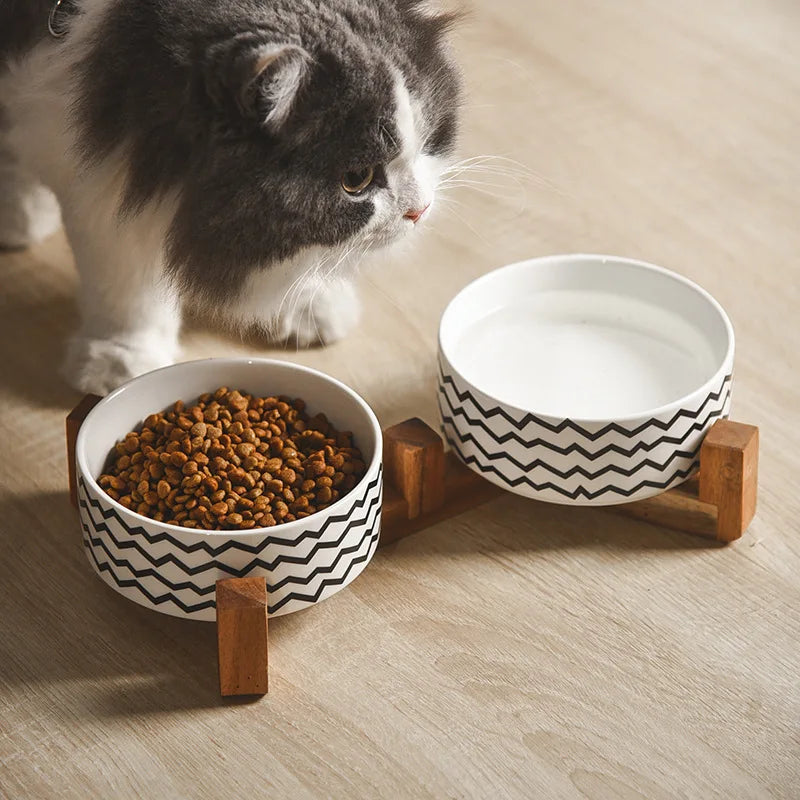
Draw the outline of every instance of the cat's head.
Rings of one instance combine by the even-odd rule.
[[[443,41],[452,17],[424,13],[415,0],[379,0],[373,3],[321,3],[314,15],[293,17],[277,30],[259,28],[223,37],[206,48],[195,91],[210,122],[193,146],[199,154],[193,169],[186,177],[169,242],[170,259],[180,274],[218,296],[220,276],[235,280],[247,271],[269,267],[312,247],[356,252],[398,241],[423,224],[434,202],[438,180],[455,144],[460,80]]]

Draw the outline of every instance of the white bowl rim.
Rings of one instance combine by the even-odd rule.
[[[592,253],[560,253],[526,259],[501,266],[478,277],[463,287],[447,305],[440,320],[438,335],[439,352],[445,357],[452,370],[465,383],[505,409],[509,409],[522,415],[528,414],[550,421],[567,419],[581,426],[603,426],[613,423],[622,424],[639,422],[646,419],[662,416],[678,410],[694,398],[706,395],[716,386],[728,366],[733,364],[735,342],[733,326],[722,305],[706,290],[698,284],[678,273],[650,262],[627,257]],[[611,418],[555,417],[551,414],[538,412],[534,409],[525,409],[499,399],[463,377],[455,367],[442,342],[442,329],[448,314],[462,294],[473,287],[497,278],[498,274],[528,266],[550,262],[567,262],[587,259],[602,262],[613,261],[657,273],[686,286],[700,295],[719,316],[723,323],[727,339],[726,352],[716,371],[705,383],[674,401],[636,414]]]
[[[341,381],[319,370],[292,362],[278,359],[253,357],[211,357],[179,362],[156,369],[133,378],[118,387],[103,398],[92,409],[81,424],[76,442],[75,456],[79,472],[94,490],[101,494],[104,500],[117,510],[139,522],[184,535],[206,535],[216,537],[280,535],[290,539],[292,533],[300,533],[308,528],[307,520],[317,517],[321,521],[342,507],[354,492],[362,485],[382,459],[382,430],[374,411],[359,394]],[[181,366],[209,362],[287,366],[298,371],[313,375],[335,385],[351,396],[367,415],[376,437],[376,446],[364,475],[352,490],[322,511],[312,514],[305,518],[269,527],[259,527],[242,530],[208,530],[200,528],[188,528],[166,522],[158,521],[127,508],[105,492],[91,473],[86,463],[85,440],[91,418],[96,410],[111,403],[131,385],[145,377]]]

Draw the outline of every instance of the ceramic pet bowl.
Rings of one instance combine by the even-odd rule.
[[[326,598],[351,582],[365,567],[375,551],[379,537],[382,494],[382,440],[380,427],[372,410],[356,393],[335,379],[303,366],[263,359],[210,359],[178,364],[140,376],[108,395],[90,412],[81,426],[76,445],[79,507],[85,546],[90,563],[105,582],[129,599],[160,612],[176,616],[211,621],[215,620],[215,581],[222,578],[265,575],[271,616],[294,612]],[[367,465],[366,474],[353,490],[326,509],[299,520],[273,527],[240,531],[200,531],[154,521],[125,508],[102,491],[96,481],[114,444],[152,412],[162,410],[180,398],[187,402],[222,385],[263,396],[282,394],[305,399],[310,413],[325,412],[339,430],[351,430]]]
[[[568,255],[532,259],[491,272],[469,285],[450,303],[441,320],[439,340],[439,401],[445,436],[460,460],[492,482],[517,494],[545,501],[586,505],[610,505],[648,497],[666,490],[687,479],[697,467],[700,444],[712,423],[729,412],[734,346],[733,329],[723,309],[707,292],[679,275],[645,262],[595,255]]]

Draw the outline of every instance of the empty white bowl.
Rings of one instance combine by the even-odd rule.
[[[215,617],[215,582],[221,578],[263,575],[267,578],[269,614],[278,615],[294,612],[328,597],[350,583],[367,565],[378,544],[382,495],[382,433],[376,417],[364,400],[342,383],[318,371],[290,363],[264,359],[217,359],[180,363],[137,377],[101,400],[87,416],[80,429],[76,445],[79,508],[85,547],[90,563],[105,582],[132,601],[169,615],[213,621]],[[324,412],[339,430],[351,430],[368,466],[365,475],[353,490],[323,511],[282,525],[245,531],[202,531],[159,522],[130,511],[107,495],[96,482],[115,443],[140,424],[145,417],[182,399],[186,403],[223,385],[259,396],[286,395],[305,399],[310,414]]]
[[[522,495],[551,502],[596,505],[616,504],[655,495],[687,479],[697,469],[700,444],[710,425],[729,411],[734,348],[733,328],[723,309],[705,290],[681,276],[643,261],[600,255],[562,255],[535,259],[504,267],[475,280],[456,296],[442,316],[439,337],[439,402],[446,439],[463,462],[495,484]]]

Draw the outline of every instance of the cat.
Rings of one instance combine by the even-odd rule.
[[[5,0],[0,17],[0,245],[20,247],[44,237],[63,222],[79,271],[81,326],[68,344],[64,374],[77,389],[103,394],[136,375],[175,361],[183,307],[260,329],[276,340],[295,340],[299,346],[336,341],[357,325],[360,306],[351,277],[363,253],[404,239],[430,214],[438,182],[455,149],[462,80],[446,39],[456,15],[430,10],[423,0],[217,0]]]

